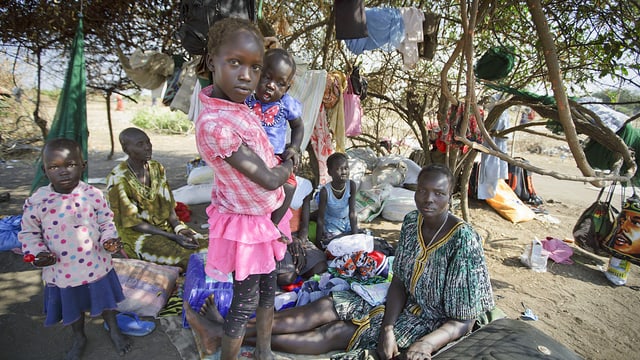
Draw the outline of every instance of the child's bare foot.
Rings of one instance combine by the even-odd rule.
[[[190,326],[194,331],[197,338],[204,348],[206,354],[210,355],[216,352],[220,346],[223,334],[222,323],[216,323],[195,312],[186,301],[184,306],[186,318]]]
[[[72,347],[66,355],[65,360],[80,360],[86,346],[87,340],[86,336],[82,335],[77,335],[79,336],[74,336],[74,339]]]
[[[256,360],[274,360],[276,359],[275,355],[270,349],[268,350],[261,350],[256,347],[253,354]]]
[[[221,315],[217,309],[217,306],[215,302],[214,294],[207,297],[199,312],[200,315],[204,316],[207,320],[215,322],[220,324],[224,323],[224,319]]]
[[[114,332],[110,331],[110,336],[111,340],[117,351],[119,356],[123,356],[127,353],[132,349],[132,344],[129,338],[120,332]]]

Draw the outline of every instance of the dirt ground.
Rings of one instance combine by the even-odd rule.
[[[637,345],[640,340],[640,312],[634,310],[640,305],[640,272],[637,266],[633,266],[626,286],[617,287],[610,284],[601,272],[606,269],[607,259],[587,253],[574,246],[573,265],[562,265],[549,260],[547,272],[536,273],[522,265],[519,259],[525,245],[535,237],[543,239],[549,236],[560,239],[571,238],[572,228],[581,212],[596,199],[598,189],[588,184],[556,180],[550,177],[534,175],[534,183],[538,193],[545,201],[544,207],[548,216],[515,225],[502,218],[483,201],[472,201],[470,205],[471,221],[485,239],[485,250],[497,305],[511,318],[519,318],[525,307],[530,308],[540,319],[530,323],[587,359],[639,358]],[[61,327],[43,328],[41,311],[42,295],[38,271],[22,263],[19,256],[6,252],[0,254],[0,335],[0,359],[43,359],[60,358],[70,343],[69,330]],[[89,178],[103,178],[124,156],[116,141],[114,160],[107,160],[110,144],[104,104],[92,102],[88,104],[89,130]],[[193,135],[166,135],[150,134],[154,148],[154,157],[166,166],[171,186],[176,189],[186,183],[186,163],[197,154]],[[11,201],[0,203],[1,215],[19,214],[30,187],[33,170],[32,159],[23,156],[18,159],[6,159],[0,166],[0,192],[11,192]],[[577,175],[578,171],[570,154],[561,148],[562,143],[551,140],[539,141],[517,134],[514,155],[523,156],[537,166]],[[180,356],[162,331],[156,331],[149,336],[135,339],[133,352],[127,355],[127,359],[176,359]],[[97,319],[88,323],[90,341],[86,358],[116,358],[101,326],[102,321]],[[361,224],[379,236],[395,241],[399,235],[400,223],[385,221],[378,217],[374,222]],[[128,103],[125,111],[113,113],[114,134],[128,126],[136,108]],[[203,206],[193,207],[195,227],[205,221]],[[529,152],[527,148],[535,148],[536,154]]]

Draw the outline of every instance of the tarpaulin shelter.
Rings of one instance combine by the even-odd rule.
[[[61,91],[53,121],[46,140],[61,138],[71,139],[77,141],[81,147],[83,156],[86,161],[88,155],[87,151],[88,135],[86,108],[86,71],[84,53],[84,39],[82,14],[80,14],[77,29],[70,53],[71,54],[65,78],[64,84]],[[36,174],[32,184],[31,192],[33,193],[38,187],[48,184],[48,180],[45,176],[42,167],[42,158],[39,158],[36,165]],[[88,178],[88,167],[86,167],[81,180],[86,182]]]

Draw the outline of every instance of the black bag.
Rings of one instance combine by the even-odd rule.
[[[368,81],[360,75],[360,70],[359,66],[355,66],[352,71],[350,75],[350,80],[352,88],[353,94],[359,95],[360,100],[364,100],[367,95],[368,85]]]
[[[618,213],[617,209],[611,205],[611,202],[615,187],[615,184],[610,186],[606,199],[601,200],[605,188],[602,188],[595,202],[586,209],[581,215],[574,226],[573,230],[573,234],[576,245],[589,252],[602,256],[606,256],[610,253],[603,245],[613,232],[614,234],[616,217]]]
[[[602,245],[605,250],[612,255],[618,258],[626,260],[640,266],[640,197],[635,193],[625,201],[620,212],[615,219],[612,230],[609,233],[608,237],[603,241]]]
[[[481,167],[482,166],[480,162],[474,162],[473,165],[472,171],[469,179],[468,190],[468,197],[472,199],[478,199],[478,184],[479,174]]]
[[[544,203],[543,199],[539,196],[537,194],[534,187],[532,178],[529,172],[525,169],[516,165],[510,164],[508,166],[508,184],[518,197],[525,203],[533,205],[540,205]],[[525,162],[527,161],[525,159],[517,157],[518,160]]]
[[[180,41],[184,49],[192,55],[204,55],[207,51],[207,41],[209,28],[218,20],[228,17],[234,17],[252,20],[252,22],[255,18],[255,0],[182,0],[180,6],[180,19],[181,25],[176,34],[177,39]]]

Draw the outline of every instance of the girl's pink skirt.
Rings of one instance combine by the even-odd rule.
[[[228,274],[233,272],[236,280],[243,280],[253,274],[268,274],[276,268],[276,261],[282,260],[288,246],[279,240],[281,237],[280,230],[291,240],[291,233],[289,223],[292,216],[291,211],[287,211],[279,226],[280,232],[274,225],[270,218],[270,214],[260,216],[229,213],[222,213],[210,205],[207,209],[209,228],[209,243],[207,261],[204,271],[211,277],[220,281],[228,281]]]

